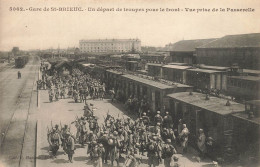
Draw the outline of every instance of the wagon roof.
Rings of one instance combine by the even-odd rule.
[[[136,81],[140,83],[142,83],[149,86],[154,87],[161,89],[172,89],[176,88],[185,87],[189,88],[190,86],[182,84],[176,83],[173,84],[175,85],[170,85],[162,83],[161,82],[148,79],[133,75],[129,74],[126,74],[122,76],[129,79],[130,79],[134,81]]]
[[[231,105],[230,106],[226,106],[226,104],[227,100],[221,98],[210,96],[210,100],[205,100],[206,96],[205,94],[195,92],[194,91],[192,95],[189,94],[189,92],[179,92],[181,93],[177,93],[169,94],[168,97],[172,98],[197,107],[203,109],[222,115],[225,115],[233,113],[241,112],[245,111],[245,108],[243,104],[238,103],[231,101],[230,100]]]

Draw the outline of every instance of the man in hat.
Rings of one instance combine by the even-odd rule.
[[[68,155],[69,162],[73,163],[73,156],[75,148],[75,141],[69,132],[66,132],[65,142],[66,152]]]
[[[170,165],[172,158],[173,154],[176,154],[177,153],[175,149],[171,144],[171,139],[167,139],[166,142],[167,143],[163,146],[162,151],[162,157],[164,160],[164,166],[166,167],[170,167]]]

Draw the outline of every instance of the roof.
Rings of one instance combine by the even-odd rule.
[[[138,63],[138,61],[126,61],[129,63]]]
[[[260,70],[255,70],[247,69],[243,69],[243,73],[257,74],[258,76],[260,74]]]
[[[183,63],[171,62],[172,63],[168,63],[168,65],[174,65],[185,66],[189,65],[187,63]]]
[[[217,40],[214,38],[212,39],[203,39],[189,40],[185,40],[179,41],[175,43],[171,46],[170,51],[174,51],[179,52],[188,51],[192,52],[195,51],[195,47],[196,48],[212,41]]]
[[[182,70],[192,68],[190,66],[186,66],[172,65],[164,65],[163,68],[168,68],[177,69],[181,69]]]
[[[88,40],[81,40],[79,41],[80,43],[85,42],[95,42],[100,43],[103,42],[101,43],[112,42],[126,42],[141,41],[138,39],[90,39]]]
[[[67,65],[69,65],[69,63],[65,61],[60,61],[62,62],[59,62],[53,66],[56,68],[59,68],[66,64]]]
[[[232,114],[234,117],[247,121],[251,122],[255,124],[260,125],[260,117],[256,117],[249,119],[248,118],[248,114],[247,114],[243,112],[244,113],[238,113]]]
[[[119,74],[120,75],[124,73],[119,71],[113,70],[105,70],[108,72],[115,74]]]
[[[260,81],[260,77],[258,76],[228,76],[229,78],[236,79],[244,80],[251,81]]]
[[[93,65],[95,64],[88,64],[90,63],[86,64],[81,64],[85,67],[95,66]]]
[[[230,106],[226,106],[226,104],[227,100],[221,98],[210,96],[210,100],[205,100],[206,95],[201,93],[193,92],[193,95],[189,95],[189,92],[182,92],[178,93],[174,93],[167,95],[169,97],[183,102],[197,107],[203,109],[222,115],[225,115],[233,113],[241,112],[245,111],[245,108],[243,104],[238,103],[231,101],[230,100],[231,105]]]
[[[256,105],[260,105],[260,100],[250,100],[252,101],[248,101],[245,103]]]
[[[151,63],[147,63],[148,66],[160,66],[160,67],[164,65],[162,64]]]
[[[210,70],[205,69],[201,69],[195,68],[197,69],[187,69],[187,71],[199,72],[204,73],[210,73],[208,74],[213,73],[218,73],[222,71]]]
[[[143,78],[142,78],[138,76],[128,74],[124,74],[126,75],[123,75],[123,77],[136,81],[140,83],[142,83],[146,85],[150,85],[149,86],[161,89],[172,89],[180,87],[189,87],[191,86],[181,84],[177,84],[177,83],[174,85],[169,85],[156,81]]]
[[[226,67],[216,66],[209,66],[201,64],[200,67],[200,68],[205,69],[216,70],[220,70],[224,71],[230,69],[230,67]]]
[[[227,48],[244,47],[260,47],[260,33],[252,33],[250,34],[246,34],[232,35],[228,35],[221,38],[217,39],[216,40],[203,45],[204,46],[200,46],[197,48]]]

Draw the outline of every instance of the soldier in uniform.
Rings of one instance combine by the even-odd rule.
[[[21,73],[22,72],[18,71],[18,79],[22,78],[21,77]]]
[[[173,122],[172,118],[167,111],[165,117],[164,115],[163,123],[163,127],[168,128],[166,129],[171,128],[173,127],[172,121]]]
[[[52,102],[53,100],[53,92],[51,90],[49,93],[49,101]]]
[[[71,163],[73,163],[73,156],[75,148],[75,141],[74,139],[69,132],[66,132],[65,143],[64,145],[66,149],[65,148],[67,155],[68,153],[68,158]]]
[[[85,139],[87,131],[86,123],[85,120],[82,120],[80,124],[80,127],[79,132],[80,130],[79,137],[79,143],[80,143],[82,147],[84,147]]]
[[[163,119],[160,114],[160,111],[157,111],[157,113],[155,117],[155,123],[157,124],[158,123],[162,124]]]
[[[145,129],[141,129],[140,132],[139,137],[140,135],[140,144],[141,148],[140,146],[140,150],[142,153],[143,156],[144,154],[144,153],[148,140],[148,135]]]
[[[94,146],[92,156],[93,156],[94,166],[97,167],[102,167],[102,158],[104,154],[105,150],[103,146],[103,144],[98,144]]]
[[[145,112],[144,112],[142,117],[144,125],[147,126],[149,126],[150,122],[150,120],[148,116],[147,116]]]
[[[148,142],[147,149],[148,163],[149,167],[152,167],[159,166],[159,163],[161,159],[161,149],[159,145],[158,145],[156,141],[157,141],[157,137],[155,136],[153,136],[149,143]]]
[[[102,154],[102,161],[103,163],[107,163],[108,155],[108,151],[109,147],[108,142],[108,132],[106,131],[104,131],[104,134],[100,137],[98,141],[100,142],[98,143],[101,143],[104,149],[104,154]]]
[[[181,146],[183,150],[182,153],[187,153],[188,139],[189,131],[187,127],[186,128],[186,124],[183,124],[183,128],[180,134],[179,135],[180,140],[181,142]]]
[[[199,129],[199,134],[198,138],[197,145],[200,151],[201,155],[200,154],[201,158],[204,158],[206,151],[206,137],[204,133],[203,129]]]
[[[55,159],[56,158],[57,152],[59,148],[59,147],[61,144],[61,140],[58,128],[58,125],[56,125],[55,128],[53,128],[51,133],[49,134],[48,135],[48,142],[50,145],[50,149],[52,153],[52,155]]]
[[[87,136],[87,143],[88,145],[87,150],[87,154],[91,153],[93,147],[97,142],[97,136],[92,132],[94,131],[90,131],[88,135]]]
[[[59,95],[59,91],[57,90],[55,94],[55,98],[57,102],[58,101]]]
[[[171,144],[171,139],[167,139],[166,142],[167,143],[163,146],[162,151],[162,157],[164,160],[164,166],[166,167],[170,167],[170,162],[171,164],[173,154],[176,154],[177,153],[175,149]]]
[[[135,158],[134,149],[130,149],[129,152],[129,154],[128,154],[124,164],[124,167],[138,167],[139,166],[139,162],[137,158],[136,156]]]
[[[118,133],[119,132],[115,131],[113,132],[113,136],[111,136],[111,137],[108,141],[109,146],[110,158],[111,162],[111,166],[113,166],[115,160],[117,162],[117,166],[119,166],[119,151],[118,147],[120,146],[120,142],[119,144],[117,137],[118,137]]]

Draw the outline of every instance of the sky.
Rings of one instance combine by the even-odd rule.
[[[181,40],[215,38],[219,38],[228,35],[237,34],[256,33],[260,32],[260,0],[209,0],[163,0],[159,1],[151,0],[123,0],[119,1],[113,0],[7,0],[0,0],[0,51],[10,51],[14,45],[23,50],[38,49],[78,47],[81,39],[118,39],[140,38],[142,46],[151,46],[162,47],[169,43],[173,43]],[[184,10],[179,12],[155,12],[151,11],[147,12],[122,12],[114,11],[110,12],[94,11],[88,11],[88,7],[97,9],[98,7],[107,8],[149,9],[165,9],[167,8]],[[81,7],[84,11],[79,12],[35,11],[29,11],[30,7],[34,8],[69,7]],[[218,9],[222,8],[225,9],[229,8],[242,9],[253,8],[255,12],[212,12],[213,8]],[[197,9],[210,9],[210,12],[186,12],[184,8]],[[10,11],[10,7],[22,7],[28,11]]]

